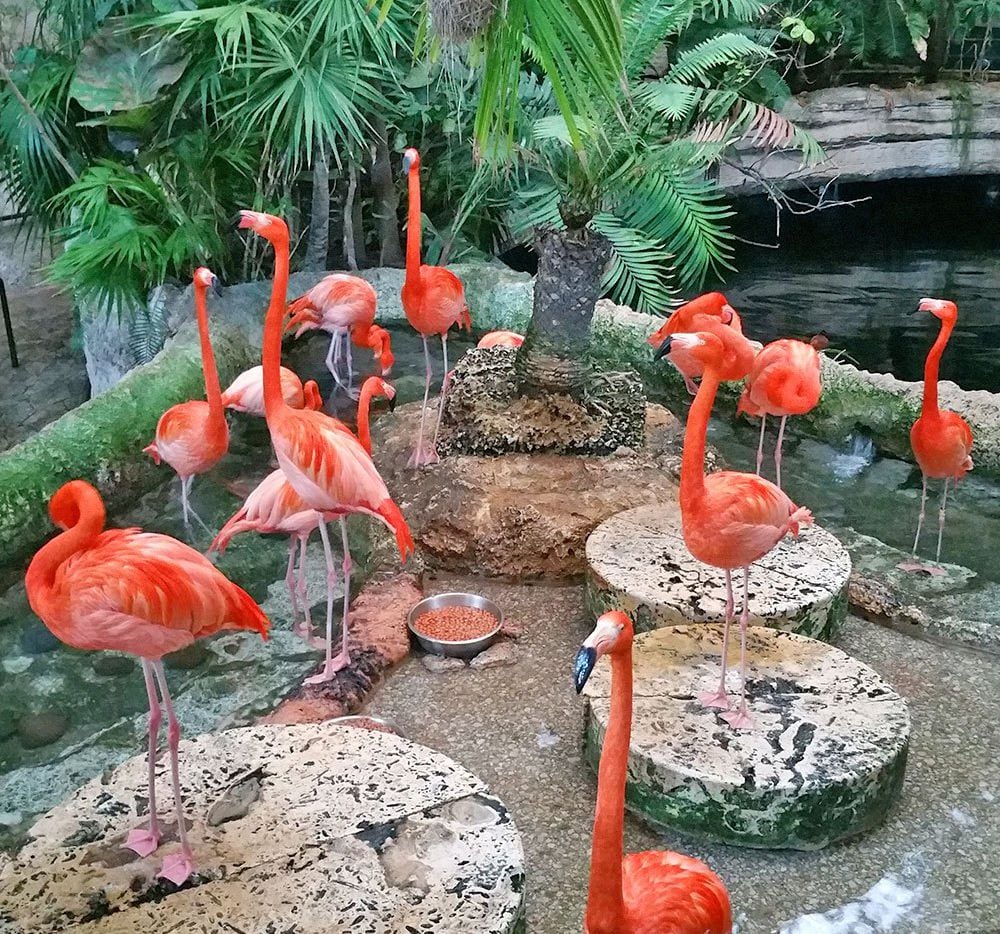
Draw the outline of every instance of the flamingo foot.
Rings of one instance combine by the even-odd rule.
[[[190,853],[181,852],[169,855],[165,859],[157,878],[164,878],[179,886],[190,877],[194,869],[193,863]]]
[[[292,628],[293,634],[308,642],[313,638],[314,631],[312,625],[303,619],[294,623]]]
[[[323,665],[324,666],[319,674],[306,678],[303,683],[309,685],[326,683],[333,679],[337,673],[349,666],[350,661],[349,654],[342,652]]]
[[[731,702],[727,693],[723,689],[711,692],[700,693],[697,698],[700,703],[705,707],[729,710],[731,706]]]
[[[424,442],[423,446],[415,448],[408,462],[408,467],[413,468],[417,468],[432,465],[439,462],[439,456],[432,442]]]
[[[756,726],[756,722],[750,713],[746,705],[742,705],[738,710],[732,710],[720,715],[722,719],[728,723],[735,729],[752,729]]]
[[[152,831],[147,827],[145,828],[137,828],[130,831],[124,843],[122,848],[130,849],[142,858],[150,855],[159,847],[159,834]]]
[[[922,573],[932,577],[939,576],[946,576],[947,572],[944,568],[938,565],[923,564],[917,561],[905,561],[897,564],[896,568],[905,572]]]
[[[349,388],[345,391],[347,396],[353,400],[358,401],[360,397],[360,388],[353,387],[355,388]]]

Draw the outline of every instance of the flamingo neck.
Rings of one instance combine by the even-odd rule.
[[[623,828],[627,764],[631,731],[633,690],[632,681],[632,652],[630,646],[626,651],[611,656],[611,697],[608,723],[599,765],[597,799],[591,857],[591,870],[586,913],[586,929],[593,934],[622,931],[625,917],[623,890]]]
[[[194,299],[200,342],[202,365],[208,404],[214,420],[224,419],[224,408],[222,402],[220,381],[209,332],[206,295],[207,287],[198,282],[194,283]]]
[[[274,273],[270,300],[265,320],[263,339],[263,384],[265,415],[269,422],[280,412],[287,407],[282,394],[280,377],[281,359],[281,344],[289,274],[289,250],[287,242],[279,240],[274,243],[275,257]]]
[[[421,260],[420,256],[421,246],[421,198],[419,172],[419,166],[412,166],[408,173],[408,216],[405,275],[405,285],[411,287],[416,286],[419,282]]]
[[[78,503],[80,514],[77,522],[45,544],[34,556],[26,574],[25,585],[35,611],[48,600],[59,568],[71,557],[82,550],[103,531],[105,520],[105,507],[95,490],[93,497],[79,498]]]
[[[358,439],[368,455],[372,456],[372,449],[370,433],[370,408],[375,388],[366,381],[361,390],[358,405]]]
[[[939,416],[938,389],[939,366],[945,347],[949,340],[955,323],[945,320],[941,324],[939,334],[926,359],[924,373],[924,390],[921,416],[925,418]]]
[[[717,367],[706,367],[697,393],[689,411],[684,439],[680,487],[680,496],[682,507],[699,499],[704,493],[704,465],[707,429],[720,381]]]

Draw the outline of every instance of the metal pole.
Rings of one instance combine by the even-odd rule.
[[[17,353],[16,345],[7,298],[4,280],[0,276],[0,306],[3,316],[12,368],[17,368],[19,364]]]

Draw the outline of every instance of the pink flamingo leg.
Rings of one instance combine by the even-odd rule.
[[[193,517],[205,532],[211,536],[213,534],[209,528],[191,506],[189,502],[190,490],[194,476],[181,477],[181,492],[184,523],[186,527],[190,528],[190,517]]]
[[[756,475],[760,477],[761,473],[763,460],[763,449],[765,437],[766,414],[762,413],[761,418],[761,428],[756,460]]]
[[[297,543],[295,538],[290,535],[289,542],[289,552],[285,578],[285,582],[289,595],[292,609],[293,617],[295,621],[293,628],[297,631],[299,624],[298,619],[300,612],[295,577],[295,561],[297,549]]]
[[[776,473],[776,485],[781,490],[781,465],[783,438],[787,416],[782,416],[780,424],[776,448],[774,458]]]
[[[156,675],[167,714],[168,726],[167,731],[172,782],[181,851],[166,857],[159,876],[180,885],[192,874],[194,868],[192,851],[188,842],[179,775],[178,752],[180,736],[180,726],[173,707],[162,662],[158,661],[151,664]]]
[[[944,487],[942,499],[939,511],[939,527],[935,561],[940,565],[940,559],[943,531],[945,523],[945,516],[949,482],[949,478],[946,477],[944,481]]]
[[[433,373],[430,358],[429,349],[426,336],[422,336],[423,342],[426,370],[425,391],[421,415],[421,420],[417,446],[408,462],[408,467],[421,467],[435,462],[437,458],[432,448],[426,448],[424,444],[424,437],[426,417],[429,399],[430,386]]]
[[[295,628],[296,634],[311,642],[313,629],[312,624],[310,602],[308,596],[308,587],[306,577],[306,554],[308,535],[300,538],[300,549],[296,587],[299,605],[302,610],[304,619]]]
[[[160,831],[157,814],[155,787],[155,770],[158,732],[162,716],[159,700],[157,696],[150,662],[143,658],[142,666],[150,707],[148,730],[148,778],[149,822],[148,829],[133,829],[128,835],[123,847],[132,850],[142,857],[148,856],[158,848],[160,837]]]
[[[328,532],[325,521],[320,521],[319,526],[327,564],[327,610],[326,633],[326,658],[323,668],[320,673],[305,679],[304,684],[318,684],[330,681],[336,674],[346,666],[347,662],[342,653],[335,659],[332,655],[332,642],[333,620],[334,586],[336,579],[332,550],[330,544]],[[345,591],[345,601],[348,599]]]
[[[722,668],[719,688],[714,692],[707,692],[698,695],[698,700],[703,706],[727,709],[731,706],[726,690],[727,661],[730,626],[734,613],[734,600],[731,573],[730,569],[725,569],[726,590],[727,594],[726,602],[723,645],[722,650]]]
[[[920,509],[916,533],[913,546],[912,556],[913,560],[901,562],[896,565],[898,569],[908,572],[921,572],[934,576],[945,575],[944,569],[929,564],[925,564],[917,560],[916,556],[923,525],[925,520],[927,493],[927,476],[922,474],[922,488]],[[944,520],[944,507],[946,496],[946,491],[939,515],[938,561],[940,553],[940,543]]]
[[[448,365],[447,342],[447,332],[441,335],[441,339],[443,355],[444,373],[436,423],[432,446],[433,458],[434,462],[438,462],[437,448],[438,436],[444,409],[446,396],[451,376]]]
[[[741,699],[739,708],[721,715],[734,729],[751,729],[757,724],[749,711],[746,698],[746,640],[749,617],[748,598],[748,580],[749,568],[745,567],[744,572],[743,605],[740,618],[741,642]]]
[[[925,519],[927,492],[927,479],[926,474],[922,474],[922,490],[920,508],[916,533],[913,546],[912,554],[915,559],[916,556],[923,524]]]
[[[360,389],[355,389],[353,383],[352,343],[349,331],[345,336],[346,357],[347,369],[347,393],[352,400],[357,400],[360,396]]]

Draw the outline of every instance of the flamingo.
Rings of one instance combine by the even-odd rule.
[[[780,488],[761,477],[746,473],[726,471],[703,475],[707,426],[721,378],[725,347],[717,336],[707,332],[670,334],[656,353],[659,359],[677,344],[703,364],[704,375],[688,415],[682,458],[680,501],[685,544],[694,557],[707,564],[724,570],[727,596],[720,685],[717,691],[700,695],[699,700],[706,706],[724,708],[723,718],[736,729],[751,728],[754,724],[746,702],[746,632],[749,620],[748,593],[750,564],[764,556],[787,534],[798,535],[800,524],[810,523],[813,519],[808,509],[796,506]],[[729,630],[734,611],[732,569],[743,569],[743,595],[740,619],[741,641],[741,702],[738,710],[732,710],[726,690],[726,672]]]
[[[280,469],[307,506],[322,514],[319,528],[327,564],[326,660],[321,672],[305,681],[309,684],[324,683],[349,664],[348,631],[351,562],[346,523],[347,514],[362,513],[381,521],[394,533],[402,561],[414,550],[413,538],[401,512],[390,496],[366,449],[343,423],[318,411],[290,409],[281,396],[279,376],[281,345],[289,269],[289,236],[286,222],[272,215],[241,210],[239,228],[252,230],[270,242],[276,254],[270,303],[265,321],[263,355],[265,416]],[[326,521],[333,518],[339,519],[343,544],[344,595],[341,650],[335,658],[332,654],[332,626],[335,574]]]
[[[198,267],[193,276],[194,298],[199,334],[207,401],[193,400],[174,405],[162,414],[157,424],[155,440],[142,450],[151,456],[156,464],[165,461],[176,471],[181,481],[181,498],[185,525],[189,525],[189,515],[194,517],[206,532],[210,530],[189,504],[190,487],[194,476],[207,472],[227,453],[229,440],[229,431],[222,402],[220,385],[208,328],[206,294],[209,287],[221,296],[221,286],[216,276],[206,267]]]
[[[241,373],[222,394],[222,403],[224,407],[233,411],[264,417],[263,392],[263,367],[255,366]],[[323,404],[318,385],[314,380],[308,380],[304,385],[294,371],[282,366],[280,370],[281,393],[286,403],[292,408],[320,410]]]
[[[169,691],[161,657],[224,629],[254,630],[266,639],[270,622],[252,598],[215,568],[204,556],[174,538],[137,529],[104,529],[106,511],[98,491],[83,480],[73,480],[61,487],[50,500],[49,513],[53,523],[64,530],[36,553],[28,567],[25,584],[31,608],[58,639],[77,649],[122,651],[140,657],[149,701],[148,775],[149,819],[147,828],[131,830],[124,845],[145,858],[157,849],[161,840],[155,790],[155,765],[161,710],[157,685],[167,714],[171,774],[180,850],[166,857],[159,875],[179,885],[193,872],[193,856],[186,832],[179,776],[178,753],[180,729]]]
[[[499,346],[503,346],[515,348],[519,348],[525,340],[524,336],[515,332],[504,330],[490,331],[482,337],[477,344],[477,348],[489,348]]]
[[[288,308],[290,316],[286,330],[295,330],[296,339],[307,331],[318,329],[332,334],[326,365],[335,380],[334,394],[339,387],[352,398],[358,398],[358,393],[353,387],[353,369],[351,349],[352,337],[357,346],[372,347],[378,357],[384,339],[380,334],[373,345],[369,335],[376,313],[377,295],[371,284],[357,276],[337,272],[325,277],[311,289],[291,302]],[[342,353],[346,355],[348,383],[344,383],[338,370]],[[382,363],[383,376],[389,369]]]
[[[311,639],[312,627],[306,580],[306,552],[308,539],[320,522],[320,515],[308,506],[287,480],[282,470],[278,468],[266,477],[248,496],[242,507],[227,521],[210,546],[209,551],[223,553],[234,536],[249,531],[265,534],[287,534],[289,538],[289,554],[285,580],[296,622],[293,630],[307,640]],[[370,456],[371,446],[369,421],[371,400],[376,396],[388,399],[392,409],[395,399],[395,388],[378,377],[369,377],[361,388],[358,415],[358,439]],[[297,576],[295,572],[296,550],[299,554]]]
[[[768,414],[781,417],[774,457],[777,487],[781,488],[781,454],[785,427],[788,416],[806,414],[817,406],[822,390],[820,357],[818,352],[828,347],[828,339],[823,332],[808,342],[790,339],[782,339],[769,343],[756,356],[738,405],[737,412],[761,417],[761,428],[755,472],[760,475],[762,464],[766,418]]]
[[[599,656],[611,656],[611,698],[608,725],[600,758],[587,907],[585,917],[584,934],[729,934],[732,927],[730,900],[723,881],[701,861],[669,851],[649,851],[623,856],[624,806],[632,716],[632,659],[633,625],[626,614],[612,610],[598,618],[596,626],[579,651],[574,664],[574,678],[577,694],[583,689]]]
[[[409,461],[409,467],[419,467],[439,462],[436,447],[449,379],[447,352],[447,337],[449,329],[456,324],[471,332],[471,319],[461,280],[445,267],[423,265],[420,260],[421,242],[421,202],[419,173],[420,159],[416,149],[410,148],[404,152],[403,167],[408,177],[408,216],[405,278],[401,293],[402,304],[409,323],[422,336],[426,368],[426,379],[418,443]],[[425,425],[432,374],[428,338],[433,335],[440,335],[444,362],[444,373],[433,440],[428,447],[424,443]]]
[[[911,445],[922,474],[922,490],[920,510],[912,554],[915,559],[925,515],[928,478],[941,478],[945,481],[939,512],[939,527],[935,561],[940,564],[940,558],[949,480],[953,480],[957,484],[973,466],[971,455],[973,436],[968,423],[956,413],[940,410],[938,403],[938,376],[940,360],[957,321],[957,306],[952,301],[922,298],[915,313],[928,311],[941,321],[939,334],[926,358],[924,377],[924,389],[921,414],[911,427]],[[904,570],[924,569],[921,564],[907,564],[899,565]]]

